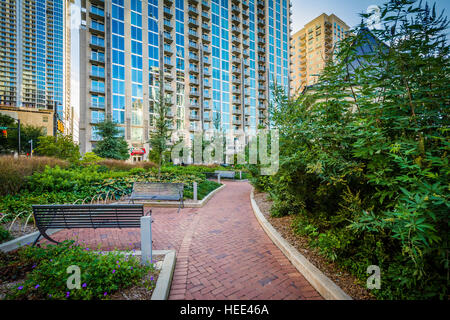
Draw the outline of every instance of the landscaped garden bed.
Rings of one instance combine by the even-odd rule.
[[[37,157],[30,159],[15,160],[10,157],[0,157],[0,167],[5,167],[7,171],[0,170],[0,183],[8,183],[8,188],[1,189],[0,196],[0,244],[10,240],[35,231],[32,213],[32,205],[43,204],[75,204],[108,203],[124,200],[131,194],[133,183],[137,181],[184,183],[184,196],[185,200],[193,199],[193,182],[197,182],[198,189],[197,197],[200,201],[221,185],[217,182],[207,179],[205,173],[225,169],[219,166],[165,166],[161,168],[161,173],[150,163],[146,165],[133,165],[120,161],[106,160],[95,164],[77,163],[70,164],[59,159]],[[10,165],[16,160],[16,166]]]
[[[154,265],[164,256],[156,256],[152,264],[148,266],[142,265],[139,256],[135,255],[134,251],[125,252],[103,252],[77,244],[73,241],[65,241],[57,245],[49,245],[41,247],[26,246],[9,253],[0,253],[0,299],[25,300],[90,300],[94,299],[109,300],[146,300],[150,299],[158,277],[158,272]],[[80,288],[68,289],[68,283],[74,283],[70,277],[73,273],[68,273],[68,268],[75,266],[80,269]]]
[[[354,299],[361,300],[376,299],[365,287],[364,283],[336,264],[330,261],[320,253],[318,249],[311,246],[311,240],[307,236],[303,236],[295,232],[295,217],[291,215],[280,217],[271,217],[270,210],[273,203],[269,198],[267,193],[255,191],[254,199],[262,213],[269,222],[281,235],[285,239],[313,264],[346,293]]]

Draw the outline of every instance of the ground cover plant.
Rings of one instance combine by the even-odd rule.
[[[79,300],[108,299],[116,292],[140,283],[144,276],[150,273],[156,275],[153,264],[147,266],[141,265],[139,258],[131,250],[127,255],[116,252],[107,252],[95,251],[69,240],[56,245],[48,245],[44,247],[38,247],[26,246],[19,249],[17,253],[9,254],[2,253],[0,257],[0,271],[1,283],[15,281],[14,285],[10,286],[6,293],[6,299],[19,300],[23,299],[32,300],[53,299],[62,300]],[[68,289],[67,283],[70,275],[67,271],[70,266],[77,266],[80,270],[80,288]],[[151,290],[155,285],[155,277],[151,276],[146,284],[147,289]],[[70,278],[68,283],[74,283]]]
[[[449,150],[449,111],[450,93],[449,68],[449,49],[446,39],[448,20],[434,8],[422,2],[406,0],[388,1],[381,9],[381,29],[369,32],[364,24],[343,40],[315,86],[308,89],[296,99],[290,100],[280,89],[276,88],[271,119],[280,132],[280,169],[275,176],[260,176],[258,166],[250,167],[252,181],[257,188],[268,192],[274,201],[272,216],[296,215],[294,231],[310,237],[310,244],[318,248],[323,255],[345,267],[364,282],[369,275],[366,268],[371,264],[381,268],[381,289],[371,291],[380,299],[448,299],[449,277]],[[361,47],[374,49],[362,52]]]

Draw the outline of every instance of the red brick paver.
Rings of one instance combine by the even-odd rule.
[[[251,187],[247,182],[225,182],[226,187],[218,193],[202,208],[186,208],[177,213],[177,208],[152,208],[154,222],[152,226],[155,249],[175,249],[177,253],[177,261],[169,299],[259,299],[263,300],[274,299],[322,299],[319,294],[295,268],[283,254],[271,241],[262,229],[253,214],[249,198]],[[103,250],[118,249],[140,248],[140,229],[80,229],[78,230],[64,230],[52,236],[57,240],[77,237],[80,241],[93,248],[100,246]]]

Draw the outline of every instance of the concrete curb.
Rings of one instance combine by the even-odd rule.
[[[198,208],[202,207],[210,200],[212,196],[221,190],[226,186],[224,185],[223,185],[218,188],[210,192],[206,197],[199,201],[198,202],[184,203],[184,208]],[[155,201],[139,201],[139,203],[144,205],[144,207],[173,207],[178,208],[179,206],[179,202],[171,202],[163,201],[159,202]]]
[[[282,237],[266,219],[260,210],[254,199],[254,189],[253,187],[250,196],[251,203],[255,216],[265,232],[273,242],[291,262],[295,267],[318,292],[321,296],[327,300],[352,300],[352,298],[348,295],[330,279],[325,275]]]
[[[31,233],[1,244],[0,245],[0,251],[7,252],[13,251],[14,250],[28,243],[33,243],[38,236],[39,235],[39,231],[38,231]],[[49,231],[48,229],[46,234],[51,235],[63,229],[49,229]]]
[[[164,250],[165,254],[165,257],[163,261],[162,268],[159,274],[157,282],[154,290],[152,294],[151,300],[167,300],[169,296],[170,291],[174,272],[175,268],[176,256],[176,250]],[[163,250],[159,251],[153,251],[153,255],[162,254]]]

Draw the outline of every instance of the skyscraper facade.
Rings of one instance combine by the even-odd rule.
[[[65,87],[70,79],[64,79],[65,56],[64,43],[66,0],[0,0],[0,12],[2,19],[0,26],[0,106],[19,108],[56,109],[60,119],[64,121],[64,107],[66,99],[65,92]]]
[[[267,112],[271,85],[277,84],[289,89],[289,58],[290,4],[289,0],[151,0],[147,1],[133,0],[82,0],[82,26],[80,32],[80,145],[82,153],[91,151],[99,139],[96,124],[109,117],[120,126],[120,132],[132,148],[149,148],[148,139],[156,118],[155,104],[161,92],[171,109],[167,116],[172,130],[185,130],[191,138],[195,132],[214,128],[223,131],[255,131],[259,125],[267,126]]]
[[[299,93],[304,87],[312,85],[317,82],[320,73],[323,69],[327,60],[331,58],[336,43],[345,37],[350,27],[334,14],[328,15],[324,13],[308,23],[300,30],[293,35],[291,46],[292,50],[291,63],[291,86],[294,93]]]

